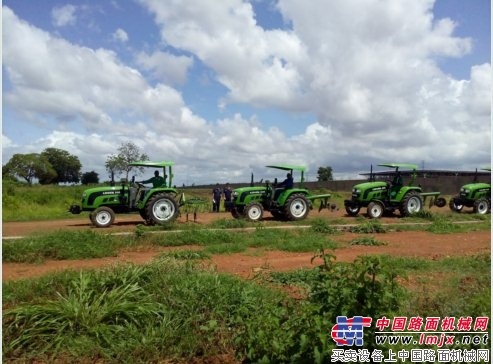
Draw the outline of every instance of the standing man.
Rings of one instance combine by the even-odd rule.
[[[221,194],[221,190],[218,183],[216,186],[213,190],[213,197],[212,195],[213,203],[213,212],[219,212],[220,206]]]
[[[230,183],[226,183],[226,185],[224,189],[223,188],[224,200],[224,205],[225,211],[230,212],[231,210],[231,206],[230,206],[232,194],[232,190],[230,185],[228,184]]]

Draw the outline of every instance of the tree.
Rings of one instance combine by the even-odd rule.
[[[50,182],[46,181],[46,183],[78,183],[80,180],[80,174],[81,164],[78,157],[70,154],[70,153],[64,150],[56,148],[47,148],[40,154],[45,157],[46,157],[53,167],[57,173],[57,177]]]
[[[137,169],[141,172],[143,172],[144,168],[131,166],[130,163],[138,161],[142,161],[149,160],[149,158],[146,154],[141,152],[138,146],[131,142],[127,142],[122,144],[118,149],[118,155],[110,155],[107,159],[105,165],[108,172],[113,181],[114,175],[118,173],[125,173],[125,177],[127,180],[130,173],[133,169]]]
[[[90,184],[95,184],[99,183],[99,174],[94,171],[90,171],[92,172],[86,172],[82,174],[81,179],[81,183],[85,185]]]
[[[326,167],[319,167],[318,170],[317,175],[318,173],[317,180],[320,181],[332,181],[333,179],[332,171],[332,167],[328,166]]]
[[[57,175],[56,171],[46,157],[37,153],[31,153],[29,154],[15,154],[3,168],[3,174],[9,175],[15,178],[23,178],[28,184],[32,184],[34,177],[41,181],[51,180],[56,179]]]

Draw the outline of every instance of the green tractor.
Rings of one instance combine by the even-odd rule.
[[[449,206],[452,211],[461,212],[464,207],[472,207],[474,212],[475,213],[483,215],[491,211],[491,187],[490,183],[477,182],[477,175],[476,175],[473,183],[467,184],[461,187],[459,194],[451,199],[449,202]],[[491,168],[484,168],[482,170],[491,172]]]
[[[239,218],[243,217],[251,221],[260,221],[263,217],[264,211],[269,211],[275,219],[292,221],[305,219],[308,215],[314,200],[321,199],[321,207],[326,206],[331,194],[313,195],[304,187],[304,173],[306,168],[301,166],[287,165],[270,165],[266,168],[273,168],[289,172],[287,180],[291,178],[291,183],[284,183],[278,184],[277,177],[272,185],[268,180],[264,186],[253,186],[238,188],[233,191],[232,200],[227,206],[234,218]],[[299,187],[295,187],[292,178],[294,172],[298,172],[301,176],[300,178]]]
[[[395,210],[399,210],[401,216],[408,216],[420,212],[423,208],[426,197],[432,197],[432,204],[441,207],[446,205],[445,199],[439,196],[441,192],[431,192],[423,193],[421,186],[415,185],[417,174],[417,165],[412,164],[392,163],[378,165],[383,167],[394,168],[393,177],[393,181],[375,181],[372,173],[370,173],[370,181],[354,185],[352,191],[352,199],[344,201],[346,211],[349,216],[356,216],[359,214],[361,207],[366,207],[369,218],[379,218],[385,213],[393,214]],[[401,173],[402,170],[409,170],[411,178],[407,186],[403,184]]]
[[[142,167],[162,168],[163,172],[163,176],[169,178],[168,183],[158,187],[148,188],[142,184],[135,181],[135,175],[130,184],[124,179],[120,186],[108,186],[92,188],[85,190],[82,195],[81,205],[71,205],[68,211],[74,214],[79,214],[84,211],[89,212],[90,220],[95,227],[109,227],[114,221],[116,213],[131,213],[138,212],[147,224],[151,225],[170,222],[176,219],[179,213],[179,208],[181,204],[178,197],[178,193],[176,189],[171,187],[173,177],[172,170],[173,162],[166,161],[160,162],[141,161],[130,163],[131,166]]]

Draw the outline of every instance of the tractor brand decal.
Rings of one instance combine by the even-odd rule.
[[[382,187],[378,187],[372,188],[372,191],[376,191],[385,190],[388,188],[385,186],[380,186]]]
[[[106,191],[101,194],[105,195],[110,195],[119,194],[119,191]]]

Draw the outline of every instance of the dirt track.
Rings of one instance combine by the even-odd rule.
[[[380,246],[350,246],[336,250],[335,254],[338,261],[353,261],[358,255],[373,254],[384,254],[400,256],[415,256],[436,259],[448,256],[456,256],[471,255],[481,253],[491,253],[491,235],[489,231],[449,234],[433,234],[421,231],[411,232],[392,232],[384,234],[378,236],[378,240],[384,241],[388,245]],[[317,265],[321,262],[316,260],[311,264],[312,253],[292,253],[276,251],[256,251],[252,250],[243,253],[213,256],[210,263],[220,272],[226,272],[245,277],[252,277],[259,272],[271,270],[282,271]],[[48,261],[42,264],[21,264],[7,263],[3,264],[3,281],[38,276],[58,270],[71,269],[95,268],[125,262],[132,262],[140,264],[151,261],[155,256],[170,248],[150,248],[146,251],[129,251],[123,252],[117,257],[111,257],[99,259],[61,261]],[[54,221],[3,223],[3,236],[18,236],[63,229],[94,229],[87,218]],[[138,215],[118,215],[113,227],[103,230],[107,232],[134,231],[136,225],[143,223]],[[202,224],[210,222],[216,219],[228,219],[231,215],[224,213],[217,214],[199,214],[196,223]],[[342,218],[345,214],[340,211],[325,211],[321,213],[313,212],[311,216],[322,216],[330,218]],[[335,238],[341,242],[349,242],[357,235],[350,233],[345,233]],[[398,217],[382,218],[382,223],[398,223]],[[186,215],[180,217],[180,222],[186,225]],[[173,249],[193,249],[199,247],[181,247]],[[193,220],[193,216],[189,215],[189,221]]]

